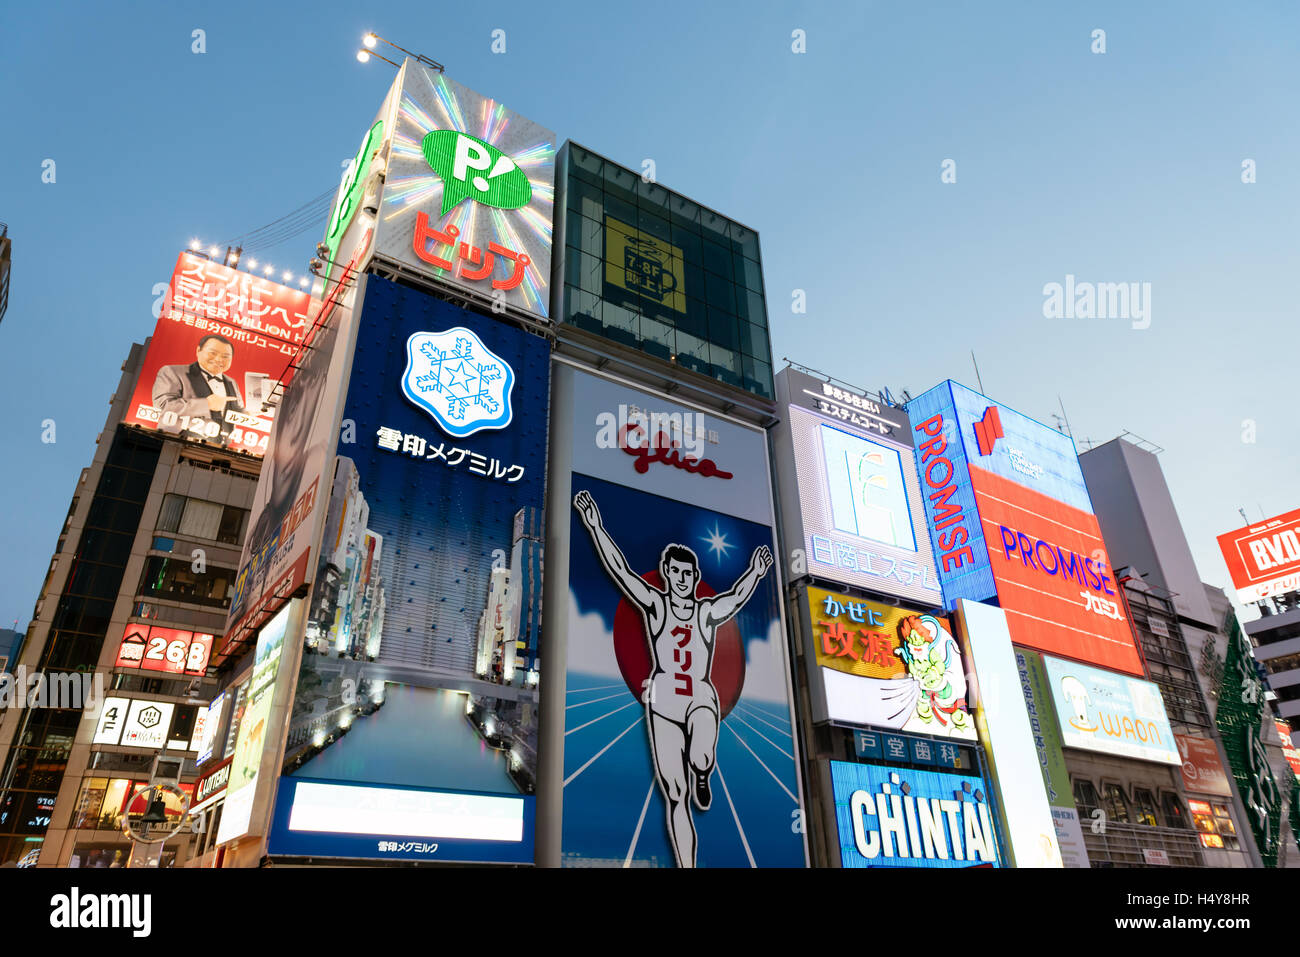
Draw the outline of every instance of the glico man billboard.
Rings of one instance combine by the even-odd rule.
[[[308,333],[313,305],[309,291],[292,289],[183,251],[176,264],[124,423],[261,457],[267,449],[278,398],[273,392]]]
[[[983,601],[994,597],[1006,613],[1013,641],[1020,646],[1067,656],[1136,675],[1145,674],[1071,438],[950,380],[908,402],[929,532],[948,609],[960,599]]]
[[[556,135],[507,107],[407,58],[381,112],[366,135],[337,199],[325,243],[348,247],[343,238],[357,213],[376,222],[375,257],[464,291],[495,310],[507,305],[545,318],[549,311]]]
[[[1238,600],[1245,604],[1290,591],[1300,590],[1300,508],[1218,536],[1218,542],[1237,592]]]
[[[550,631],[567,636],[564,711],[562,856],[564,865],[772,867],[805,865],[804,837],[793,824],[802,808],[778,577],[765,433],[614,380],[561,365],[556,370],[552,424],[551,514],[566,523],[566,559],[547,568]]]
[[[532,863],[540,660],[521,623],[540,612],[540,518],[546,474],[550,346],[540,336],[372,275],[367,282],[332,473],[319,494],[326,508],[268,851],[270,855],[378,860]]]
[[[912,430],[906,412],[788,367],[775,377],[781,422],[773,431],[787,543],[802,550],[808,575],[895,596],[928,606],[939,606],[942,602],[912,449]],[[792,567],[791,576],[803,575],[803,569]]]

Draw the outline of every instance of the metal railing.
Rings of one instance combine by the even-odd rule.
[[[1161,866],[1160,853],[1167,857],[1169,867],[1205,867],[1200,848],[1198,833],[1193,830],[1107,822],[1103,833],[1093,833],[1085,821],[1083,836],[1091,867],[1142,867]]]

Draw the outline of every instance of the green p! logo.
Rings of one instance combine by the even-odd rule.
[[[427,134],[422,141],[422,151],[429,165],[442,179],[444,184],[441,215],[445,215],[462,200],[468,197],[486,205],[501,209],[516,209],[527,205],[531,198],[531,185],[525,173],[512,159],[490,144],[468,134],[446,130],[436,130]]]

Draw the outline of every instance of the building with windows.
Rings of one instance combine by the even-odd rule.
[[[13,629],[0,629],[0,661],[4,661],[0,666],[0,671],[11,671],[18,658],[24,638],[24,634]]]
[[[559,302],[553,314],[562,323],[591,333],[647,358],[771,400],[775,396],[758,233],[582,146],[569,141],[557,155],[555,248],[557,268],[554,290]]]
[[[122,830],[123,812],[157,777],[156,761],[162,753],[176,761],[169,770],[179,793],[192,795],[196,754],[213,686],[208,667],[213,641],[224,629],[226,609],[260,460],[206,444],[155,434],[123,424],[148,347],[132,346],[91,465],[80,474],[18,661],[31,674],[89,674],[102,683],[103,700],[81,700],[81,707],[5,709],[0,722],[0,864],[85,867],[126,866],[134,847]],[[194,851],[199,837],[187,828],[156,849],[151,860],[165,866],[183,863]],[[182,802],[168,791],[164,797],[168,821],[180,822]]]
[[[1234,779],[1233,752],[1227,748],[1217,718],[1229,644],[1229,623],[1235,612],[1223,590],[1202,583],[1155,450],[1117,438],[1079,455],[1104,537],[1124,586],[1126,607],[1152,682],[1158,685],[1184,762],[1178,790],[1187,806],[1184,818],[1168,814],[1162,825],[1195,830],[1199,853],[1210,867],[1242,867],[1260,864],[1259,852],[1252,838],[1239,780]],[[1277,781],[1285,782],[1289,772],[1273,722],[1265,720],[1259,730]],[[1290,853],[1283,856],[1295,864],[1295,843],[1283,833]]]

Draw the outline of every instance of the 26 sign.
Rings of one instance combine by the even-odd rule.
[[[175,674],[203,675],[207,667],[214,638],[212,634],[198,633],[154,626],[129,625],[120,645],[115,667],[137,669]]]

